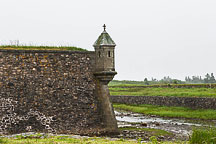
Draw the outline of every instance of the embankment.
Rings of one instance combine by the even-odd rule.
[[[129,104],[137,104],[135,105],[144,104],[156,105],[167,106],[187,107],[197,109],[216,109],[216,99],[214,98],[205,98],[187,97],[175,97],[157,96],[110,96],[110,100],[114,103]]]

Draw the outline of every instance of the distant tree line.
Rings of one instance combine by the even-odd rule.
[[[173,79],[168,76],[166,78],[166,76],[160,80],[158,80],[155,78],[151,78],[151,80],[149,80],[146,78],[144,79],[144,83],[145,85],[160,84],[185,84],[185,82],[177,79]]]
[[[201,76],[196,76],[188,77],[190,76],[185,77],[185,81],[180,80],[176,79],[173,79],[168,76],[166,76],[160,80],[154,79],[156,78],[151,78],[151,80],[149,80],[146,78],[144,78],[144,83],[145,85],[160,84],[194,84],[209,83],[216,83],[216,81],[213,73],[209,74],[208,72],[203,79]]]
[[[200,76],[193,76],[191,77],[187,76],[186,75],[185,80],[182,80],[174,79],[168,76],[163,77],[162,79],[158,80],[156,78],[152,78],[148,80],[147,78],[143,78],[145,79],[142,81],[138,81],[122,80],[123,81],[117,80],[113,80],[110,85],[125,84],[133,84],[144,85],[142,84],[146,85],[161,84],[194,84],[211,83],[216,83],[215,77],[213,73],[209,74],[208,72],[203,78]]]
[[[199,76],[185,77],[185,82],[188,83],[216,83],[216,81],[213,73],[209,74],[207,73],[203,79],[201,76]]]

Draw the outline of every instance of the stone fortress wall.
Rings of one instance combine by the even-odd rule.
[[[63,52],[51,51],[47,52],[43,51],[1,51],[0,66],[0,82],[1,92],[0,103],[1,109],[0,132],[16,133],[34,130],[32,131],[54,132],[67,133],[72,131],[74,132],[86,128],[100,126],[101,119],[95,94],[95,81],[93,76],[94,52]]]
[[[103,69],[96,71],[96,51],[67,51],[23,50],[0,50],[0,134],[9,134],[33,131],[36,132],[43,132],[71,134],[91,134],[96,135],[106,133],[118,133],[117,125],[112,106],[109,100],[109,90],[107,85],[116,73],[113,68],[108,72]],[[99,50],[103,52],[103,42],[101,43],[99,38],[97,46],[101,46]],[[111,39],[104,29],[104,33],[100,35],[106,34],[106,38]],[[114,45],[110,47],[114,49]],[[103,60],[103,56],[99,58]],[[112,63],[114,60],[113,56]]]

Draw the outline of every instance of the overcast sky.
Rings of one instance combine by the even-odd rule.
[[[150,78],[152,77],[160,79],[164,76],[170,76],[173,78],[184,79],[185,76],[199,75],[203,76],[207,73],[213,72],[216,75],[216,5],[216,0],[0,0],[0,43],[4,44],[14,40],[18,40],[22,43],[28,44],[47,45],[71,45],[81,47],[90,50],[94,50],[93,44],[103,30],[102,26],[105,22],[107,26],[107,31],[115,42],[117,44],[116,49],[116,70],[119,74],[114,78],[120,80],[143,80],[145,77]]]

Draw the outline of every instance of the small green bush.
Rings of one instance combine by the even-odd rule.
[[[153,144],[158,144],[157,138],[155,136],[151,136],[150,139],[150,140],[152,143]]]
[[[6,143],[5,142],[1,137],[0,139],[0,144]]]
[[[197,129],[193,129],[193,131],[192,135],[189,140],[190,143],[193,144],[216,144],[216,128],[195,128]]]

